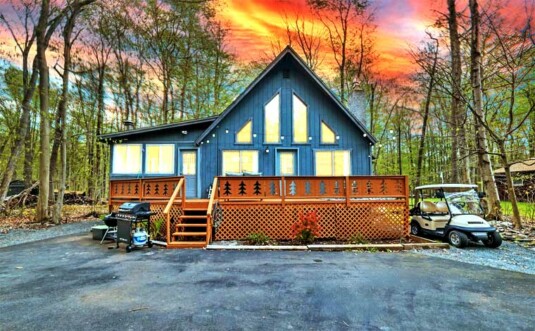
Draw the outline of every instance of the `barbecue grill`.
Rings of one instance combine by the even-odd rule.
[[[131,252],[133,248],[147,246],[152,248],[152,242],[149,234],[150,228],[150,217],[156,213],[151,211],[150,210],[150,202],[124,202],[113,216],[117,221],[117,232],[116,247],[119,248],[119,243],[125,243],[127,252]]]

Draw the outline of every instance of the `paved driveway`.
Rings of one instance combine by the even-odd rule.
[[[535,323],[535,276],[406,253],[262,252],[241,252],[147,249],[126,254],[124,250],[111,250],[86,236],[72,236],[0,249],[0,330],[38,329],[43,330],[167,330],[280,330],[284,329],[309,330],[435,330],[446,329],[469,330],[532,330]]]

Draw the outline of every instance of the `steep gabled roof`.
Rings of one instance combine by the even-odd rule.
[[[156,131],[174,129],[185,129],[189,127],[201,124],[208,124],[214,122],[219,116],[212,116],[206,118],[190,120],[186,120],[178,123],[174,123],[161,125],[142,128],[119,132],[104,134],[98,136],[98,140],[102,141],[125,138],[128,137],[152,132]]]
[[[340,101],[319,77],[311,70],[294,50],[291,46],[287,46],[264,70],[220,115],[196,140],[194,144],[199,145],[202,140],[211,133],[212,130],[244,99],[263,79],[266,76],[287,56],[293,57],[300,66],[332,100],[349,118],[366,136],[366,137],[373,145],[377,141],[365,127],[360,120],[355,117]]]

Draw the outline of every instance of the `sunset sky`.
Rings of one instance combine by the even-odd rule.
[[[409,47],[415,47],[426,38],[425,30],[433,24],[438,11],[445,12],[446,0],[376,0],[371,2],[375,10],[375,20],[376,30],[374,35],[376,52],[379,56],[375,70],[387,77],[403,76],[415,69],[408,56]],[[285,24],[282,17],[286,12],[291,18],[293,13],[298,12],[308,20],[315,23],[318,28],[321,24],[307,9],[305,0],[226,0],[219,17],[230,29],[229,50],[237,54],[240,59],[249,60],[257,58],[265,52],[269,53],[271,41],[276,41],[279,37],[282,42],[286,41]],[[506,5],[503,10],[510,17],[518,16],[526,10],[525,3],[529,3],[533,0],[510,0],[502,2]],[[468,1],[462,0],[458,2],[458,10],[465,9]],[[482,0],[482,7],[486,1]],[[324,63],[324,67],[330,64]]]
[[[378,57],[374,70],[385,77],[393,77],[404,76],[412,72],[415,68],[409,59],[408,52],[409,48],[418,46],[426,37],[425,32],[433,23],[437,15],[437,11],[441,12],[445,11],[446,0],[372,0],[372,5],[375,11],[375,20],[376,30],[374,34],[375,46],[375,51]],[[217,8],[218,14],[217,19],[221,20],[229,30],[227,50],[237,55],[240,61],[250,61],[271,53],[270,43],[280,40],[284,47],[286,43],[285,24],[283,18],[285,12],[290,18],[297,12],[309,22],[313,22],[317,28],[321,27],[321,22],[307,9],[306,0],[222,0]],[[517,21],[525,21],[526,7],[533,12],[535,0],[502,0],[504,6],[503,10],[513,22],[517,16],[522,18]],[[2,27],[0,31],[0,58],[7,58],[6,53],[17,54],[12,39]],[[325,48],[325,58],[321,70],[332,70],[334,65],[328,48]],[[0,11],[7,16],[12,14],[7,0],[0,0]],[[468,0],[458,0],[458,10],[466,9]],[[488,2],[496,3],[498,0],[480,0],[482,8]]]

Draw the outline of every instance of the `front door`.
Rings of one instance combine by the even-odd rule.
[[[296,151],[292,150],[278,150],[277,153],[277,165],[276,170],[278,176],[294,176],[298,175],[297,172],[297,166]]]
[[[186,197],[191,198],[197,197],[197,150],[181,150],[181,173],[184,177],[186,182]]]

